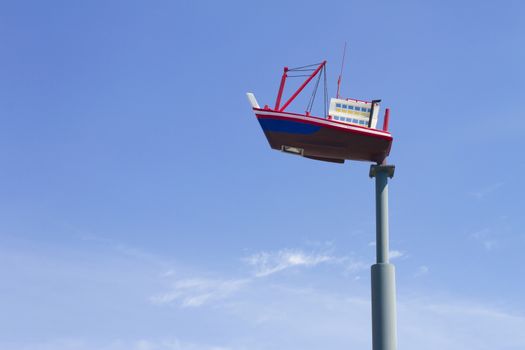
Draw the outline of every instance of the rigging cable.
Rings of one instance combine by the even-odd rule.
[[[322,72],[319,72],[313,91],[307,106],[306,110],[309,114],[310,113],[314,103],[320,80],[321,80]]]

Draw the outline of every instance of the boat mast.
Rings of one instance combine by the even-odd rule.
[[[340,85],[342,78],[343,69],[344,63],[345,58],[346,50],[347,43],[345,41],[343,53],[342,60],[341,68],[339,78],[338,76],[337,89],[336,98],[339,99],[340,97],[339,93],[340,91]]]
[[[326,64],[326,60],[321,63],[318,66],[308,77],[296,91],[278,110],[279,112],[283,112],[288,106],[300,93],[311,80],[324,68]],[[278,106],[278,102],[280,102],[282,95],[282,87],[284,87],[284,83],[287,76],[287,72],[300,71],[305,67],[300,67],[293,69],[285,68],[281,82],[279,93],[277,98],[276,107]],[[315,65],[304,66],[306,67],[315,66]]]

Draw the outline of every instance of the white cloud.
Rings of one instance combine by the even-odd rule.
[[[36,313],[34,318],[16,318],[17,312],[8,312],[1,326],[14,337],[0,339],[0,349],[21,350],[228,350],[296,349],[311,350],[323,348],[338,350],[353,348],[370,348],[370,308],[368,284],[339,279],[339,275],[322,277],[310,270],[310,279],[270,281],[263,278],[237,279],[225,273],[226,278],[192,278],[180,279],[181,271],[162,278],[175,279],[168,291],[153,298],[159,303],[186,306],[184,310],[164,309],[143,305],[141,298],[151,291],[137,287],[152,284],[154,278],[160,279],[156,264],[144,274],[140,274],[139,265],[120,265],[109,268],[105,261],[91,276],[90,285],[95,284],[105,286],[79,297],[75,305],[84,306],[76,310],[60,309],[62,302],[51,305],[55,315]],[[407,350],[469,349],[484,350],[525,350],[525,319],[523,308],[515,305],[512,311],[491,306],[489,301],[474,303],[464,298],[440,297],[429,293],[423,298],[413,294],[408,296],[402,292],[411,289],[407,284],[399,295],[398,310],[399,348]],[[326,254],[302,254],[311,258],[291,259],[304,265],[306,261],[316,261],[315,256],[330,256],[336,267],[344,269],[350,260]],[[86,338],[54,341],[55,337],[74,333],[79,329],[85,330]],[[13,339],[27,327],[38,331],[37,335],[30,338],[20,337],[9,344],[6,339]],[[78,261],[67,261],[61,264],[49,264],[54,272],[58,267],[71,269]],[[195,306],[212,304],[220,302],[220,307],[195,312]],[[91,270],[78,270],[78,266],[66,277],[87,275]],[[50,315],[52,320],[65,319],[67,323],[59,323],[50,329],[46,315]],[[186,338],[180,341],[162,337],[190,337],[189,333],[195,333],[198,340]],[[58,296],[63,299],[77,296],[69,291]],[[106,289],[106,298],[92,298],[97,293]],[[121,334],[122,339],[107,339],[108,334]],[[40,339],[52,336],[48,342],[35,342],[30,339]],[[21,326],[8,328],[14,318]],[[99,277],[109,270],[115,270],[103,278]],[[96,306],[108,298],[111,303]],[[206,332],[205,327],[214,327],[213,332]],[[92,328],[93,319],[101,322]],[[317,287],[313,280],[321,281]],[[129,313],[118,310],[134,310]],[[478,299],[481,294],[471,296]],[[18,266],[14,263],[5,266]]]
[[[338,257],[323,253],[307,253],[299,249],[285,249],[274,252],[259,252],[243,259],[247,263],[255,269],[253,276],[240,279],[225,279],[191,278],[174,280],[168,291],[151,297],[150,301],[155,304],[174,304],[184,307],[198,307],[230,299],[242,289],[247,287],[255,281],[293,267],[311,267],[326,263],[338,264],[346,274],[356,274],[369,268],[369,264],[349,257]],[[176,277],[175,271],[169,270],[160,276],[167,279]]]
[[[470,194],[476,198],[478,199],[482,199],[488,195],[494,192],[503,186],[505,184],[502,182],[498,182],[480,189],[472,192]]]
[[[370,348],[370,300],[366,292],[349,290],[337,292],[310,288],[274,288],[259,289],[256,298],[233,304],[229,311],[242,322],[257,326],[257,332],[242,335],[243,339],[249,338],[253,344],[259,344],[261,348],[283,349],[298,348],[309,350],[323,348],[337,349],[358,348]],[[422,299],[412,295],[408,297],[401,295],[398,299],[398,336],[400,349],[411,350],[421,349],[432,350],[462,350],[466,349],[489,350],[495,349],[518,350],[525,349],[525,316],[491,306],[486,303],[475,303],[459,298],[442,298],[431,294]],[[264,327],[260,327],[260,322],[264,322]]]
[[[484,240],[483,243],[484,248],[488,251],[492,251],[497,245],[497,241],[495,240]]]
[[[327,262],[334,261],[335,257],[325,254],[309,254],[299,250],[285,249],[287,250],[282,250],[272,253],[262,252],[254,254],[244,259],[248,264],[255,267],[255,277],[264,277],[284,270],[290,268],[300,266],[310,267]]]
[[[85,339],[65,338],[57,339],[39,342],[27,343],[22,344],[10,343],[0,343],[1,349],[24,350],[90,350],[94,349],[103,350],[231,350],[227,347],[204,344],[200,344],[187,342],[183,342],[175,338],[169,339],[141,339],[124,341],[119,339],[114,340],[103,343],[91,341]]]
[[[470,234],[470,238],[471,237],[475,239],[482,239],[490,235],[491,234],[491,230],[488,228],[484,228]]]
[[[399,258],[405,256],[405,253],[401,251],[397,250],[391,250],[389,253],[389,255],[390,259],[394,259]]]
[[[423,265],[418,267],[416,273],[413,275],[416,277],[420,277],[425,275],[429,273],[429,268],[425,265]]]
[[[324,347],[336,350],[371,347],[370,316],[370,302],[368,297],[360,293],[332,292],[327,290],[291,288],[254,288],[255,294],[220,311],[229,324],[223,342],[213,346],[214,341],[203,334],[203,339],[211,344],[183,341],[176,338],[158,339],[145,337],[137,339],[118,339],[103,341],[88,339],[62,339],[43,342],[31,342],[21,339],[16,343],[0,342],[0,348],[14,350],[197,350],[295,349],[314,350]],[[411,294],[410,298],[400,297],[398,303],[398,348],[408,350],[462,350],[466,349],[487,350],[520,350],[525,348],[525,316],[487,305],[454,298],[443,299],[430,295],[419,299]]]
[[[209,279],[194,278],[179,280],[173,283],[172,289],[168,292],[151,297],[151,302],[158,304],[169,304],[177,302],[184,307],[196,307],[201,306],[212,301],[216,301],[228,298],[239,290],[250,281],[247,279],[235,279],[229,280]]]
[[[492,251],[498,246],[499,242],[498,240],[494,238],[495,235],[491,229],[487,228],[483,228],[471,234],[470,237],[476,240],[481,243],[481,244],[486,251]]]
[[[358,273],[363,271],[369,269],[371,264],[370,263],[366,263],[362,261],[353,260],[345,264],[345,272],[352,273]]]
[[[509,312],[482,304],[477,304],[462,300],[443,300],[439,301],[426,299],[405,301],[398,303],[399,315],[399,332],[400,348],[411,349],[423,348],[428,350],[447,349],[451,350],[470,349],[488,350],[495,349],[525,349],[525,317],[521,315],[514,315]]]

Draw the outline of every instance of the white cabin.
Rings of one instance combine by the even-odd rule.
[[[372,116],[371,128],[376,128],[379,112],[379,102],[370,102],[353,99],[345,99],[331,98],[329,110],[329,119],[349,124],[353,124],[365,127],[368,127],[368,125],[371,113],[373,113]]]

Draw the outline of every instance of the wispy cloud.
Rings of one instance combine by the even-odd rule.
[[[229,280],[209,279],[193,278],[191,279],[184,279],[176,281],[169,292],[157,295],[151,298],[151,302],[158,304],[169,304],[177,302],[183,307],[198,307],[210,302],[224,299],[229,297],[251,281],[248,279],[233,279]]]
[[[488,195],[496,191],[504,185],[504,183],[502,182],[499,182],[495,183],[477,190],[470,193],[472,196],[478,199],[482,199]]]
[[[427,265],[422,265],[418,267],[416,273],[415,272],[414,277],[421,277],[428,274],[430,270]]]
[[[363,261],[350,259],[345,259],[344,265],[345,271],[346,272],[351,274],[353,273],[357,273],[361,272],[370,268],[371,263],[367,263]]]
[[[397,250],[391,250],[390,249],[389,254],[390,259],[395,259],[400,258],[405,256],[405,253],[401,251]]]
[[[103,350],[229,350],[232,348],[205,344],[201,344],[181,341],[177,338],[161,339],[149,339],[123,340],[117,339],[104,342],[96,342],[78,338],[63,338],[53,340],[21,344],[9,343],[0,343],[1,349],[36,350],[90,350],[94,349]]]
[[[370,301],[366,293],[354,292],[347,293],[311,288],[291,287],[284,281],[281,285],[269,287],[251,286],[253,292],[243,296],[242,300],[230,304],[229,308],[220,309],[229,317],[257,328],[257,332],[244,333],[237,337],[250,340],[241,346],[235,339],[224,346],[235,350],[246,349],[258,344],[255,348],[285,348],[318,349],[322,343],[326,348],[337,349],[347,348],[349,344],[357,348],[370,348]],[[525,349],[525,334],[521,331],[525,326],[525,317],[484,303],[476,303],[458,298],[441,298],[434,295],[428,295],[424,298],[400,296],[398,300],[399,317],[398,322],[399,346],[409,350],[421,349],[436,350],[445,348],[449,350],[478,349],[484,350],[499,349]],[[291,344],[288,339],[296,339]]]
[[[241,303],[220,310],[222,318],[228,318],[228,327],[220,330],[226,333],[218,342],[206,334],[202,334],[202,343],[189,341],[182,335],[161,339],[145,336],[139,339],[131,337],[109,340],[78,338],[38,341],[20,339],[16,342],[0,342],[0,348],[16,350],[211,350],[279,349],[296,348],[307,350],[323,348],[337,349],[358,348],[370,348],[370,300],[366,295],[341,293],[336,294],[325,290],[288,288],[258,290],[257,299],[251,295]],[[399,347],[408,350],[424,349],[429,350],[460,350],[469,349],[486,350],[499,349],[516,350],[525,348],[525,316],[481,303],[451,298],[443,299],[429,294],[425,299],[412,296],[408,298],[400,297],[398,303],[398,331]],[[177,332],[176,326],[172,331]]]
[[[255,277],[264,277],[294,267],[304,266],[305,267],[310,267],[336,260],[336,258],[327,254],[306,253],[301,250],[293,250],[287,249],[271,253],[265,252],[260,252],[252,255],[244,259],[247,263],[255,268]]]
[[[300,249],[284,249],[272,252],[258,252],[242,259],[246,263],[253,268],[252,274],[244,278],[232,279],[189,278],[179,279],[173,270],[169,270],[160,276],[167,279],[176,279],[171,284],[166,292],[155,295],[149,299],[153,304],[172,304],[184,307],[198,307],[219,302],[223,303],[237,295],[240,291],[254,283],[270,276],[288,269],[313,267],[327,263],[337,265],[346,274],[356,274],[369,268],[369,264],[357,259],[346,256],[336,256],[326,252],[306,252]]]
[[[370,348],[370,310],[369,287],[356,282],[349,287],[349,280],[342,281],[338,276],[323,279],[318,285],[302,280],[278,279],[268,283],[265,277],[238,278],[223,270],[223,278],[179,278],[188,275],[188,271],[172,271],[160,278],[170,283],[166,293],[156,295],[152,300],[163,305],[172,304],[187,308],[169,313],[164,309],[141,305],[144,295],[151,295],[151,288],[135,291],[141,286],[154,284],[159,277],[158,266],[136,257],[137,264],[108,267],[107,260],[100,263],[92,276],[89,269],[76,269],[64,275],[78,260],[49,264],[51,272],[61,267],[60,274],[68,277],[68,287],[79,276],[90,275],[82,289],[97,284],[97,289],[90,290],[85,294],[71,294],[71,289],[57,297],[71,298],[78,296],[77,300],[90,301],[95,293],[104,293],[105,298],[96,298],[93,303],[75,303],[83,308],[69,310],[61,309],[64,300],[51,304],[55,316],[51,315],[50,320],[65,319],[50,331],[46,327],[47,318],[39,314],[36,318],[18,317],[14,311],[4,318],[3,327],[14,334],[19,332],[22,326],[12,327],[10,323],[25,325],[35,330],[43,329],[30,339],[20,337],[9,344],[8,338],[0,339],[0,349],[23,350],[226,350],[296,349],[311,350],[322,348],[338,349],[357,348]],[[478,303],[458,297],[442,297],[427,291],[425,298],[402,293],[411,288],[407,284],[398,295],[398,311],[399,347],[408,350],[422,349],[431,350],[460,350],[525,349],[525,317],[519,303],[506,309],[490,306],[490,299]],[[311,265],[303,263],[295,267],[319,266],[326,263],[343,270],[351,262],[351,258],[341,258],[334,254],[319,252],[309,253],[302,251],[303,255],[310,256],[306,261],[316,261],[315,256],[329,256],[332,260]],[[74,334],[76,329],[87,329],[86,339],[52,340],[62,335]],[[28,266],[30,260],[22,260],[18,257],[5,266]],[[211,308],[199,313],[194,311],[197,306],[212,305],[219,302],[221,307]],[[99,326],[90,328],[91,320],[84,315],[95,315],[100,322]],[[107,334],[122,334],[122,339],[107,339]],[[163,336],[180,337],[181,341],[176,340],[162,340]],[[203,332],[203,325],[214,328],[214,332]],[[35,260],[33,266],[42,266],[42,260]],[[142,274],[139,266],[151,266]],[[132,313],[114,312],[118,310],[133,310]],[[192,339],[190,333],[201,340]],[[43,275],[38,269],[38,279]],[[121,275],[127,270],[130,275]],[[41,342],[33,339],[47,339]]]
[[[495,236],[491,229],[487,228],[483,228],[471,234],[470,235],[471,238],[479,242],[480,242],[484,249],[488,252],[493,250],[498,246],[499,242],[495,237]]]
[[[484,247],[486,251],[491,251],[497,247],[498,243],[496,240],[485,240],[481,243],[483,243],[483,247]]]
[[[403,300],[398,303],[399,309],[399,340],[405,344],[404,348],[409,349],[425,348],[430,350],[447,348],[451,350],[460,349],[525,349],[525,333],[521,330],[525,329],[525,317],[521,315],[514,315],[507,311],[489,306],[485,304],[478,304],[458,299],[450,299],[448,300],[433,301],[425,300]]]
[[[392,259],[396,259],[404,257],[406,257],[406,253],[400,250],[395,250],[389,250],[389,258]],[[372,241],[368,243],[369,248],[370,247],[376,247],[376,242],[374,241]]]

